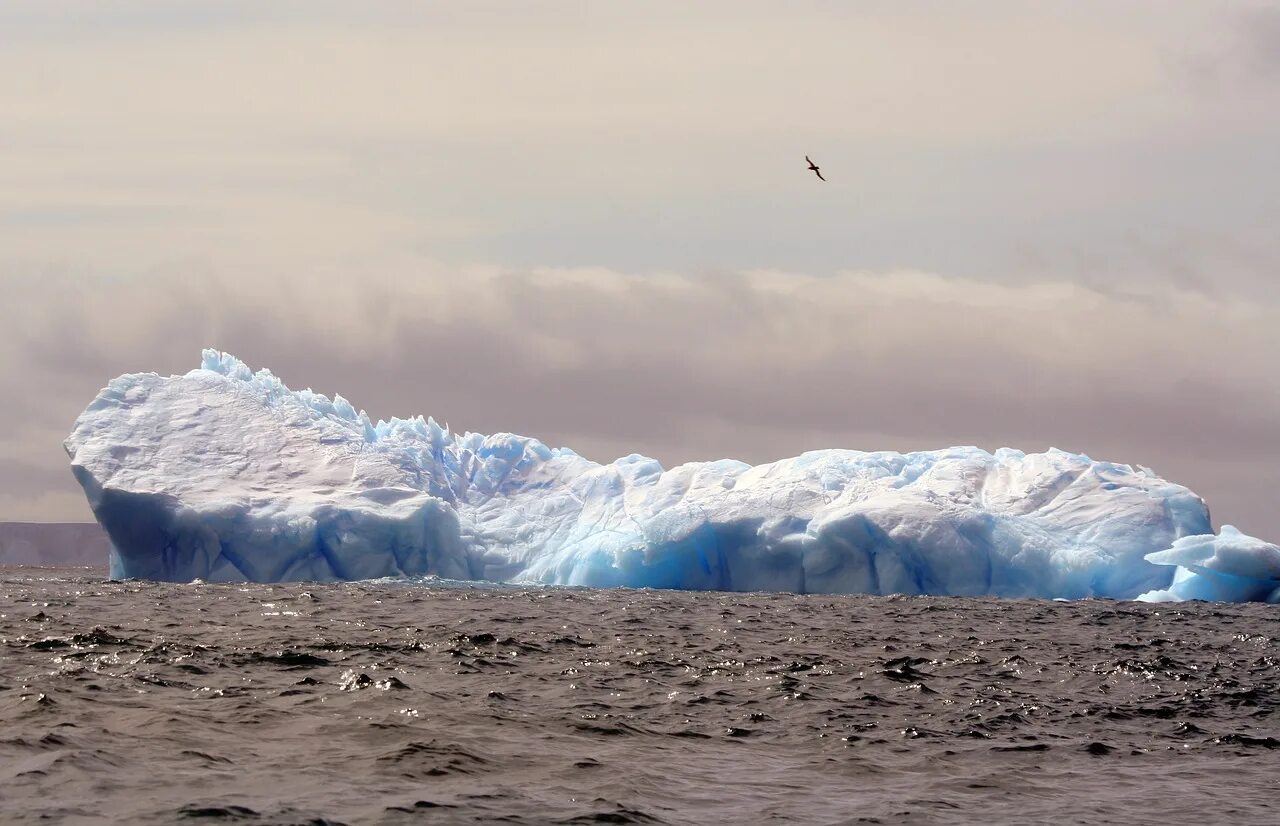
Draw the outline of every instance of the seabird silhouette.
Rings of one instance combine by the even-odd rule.
[[[821,174],[818,166],[814,164],[810,158],[806,154],[805,159],[808,164],[808,168],[813,171],[819,179],[825,182],[825,178]]]

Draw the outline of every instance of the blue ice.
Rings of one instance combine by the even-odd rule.
[[[571,451],[513,434],[458,433],[422,417],[375,422],[342,397],[291,390],[267,370],[254,371],[230,354],[206,349],[201,367],[184,375],[130,374],[114,379],[82,413],[65,443],[74,473],[112,542],[111,576],[180,581],[325,581],[425,575],[476,581],[694,589],[1065,598],[1277,600],[1280,550],[1227,528],[1215,537],[1204,501],[1151,471],[1056,450],[1040,453],[960,447],[912,453],[823,450],[755,467],[731,459],[666,467],[636,454],[601,465]]]

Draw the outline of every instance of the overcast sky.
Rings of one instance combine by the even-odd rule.
[[[132,371],[186,372],[211,345],[273,370],[292,386],[341,393],[374,416],[429,414],[460,429],[527,433],[605,461],[636,450],[670,463],[727,456],[762,462],[818,447],[917,449],[962,444],[1066,449],[1149,467],[1205,496],[1216,519],[1274,540],[1280,533],[1280,5],[1198,0],[1020,2],[440,2],[186,2],[0,3],[0,520],[91,519],[60,445],[76,416],[110,377]],[[806,153],[822,165],[827,184],[805,170]]]

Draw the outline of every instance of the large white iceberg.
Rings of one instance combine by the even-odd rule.
[[[1201,596],[1204,590],[1179,590],[1174,576],[1191,558],[1179,550],[1215,542],[1206,505],[1196,494],[1149,471],[1054,450],[1041,454],[962,447],[906,454],[827,449],[756,467],[732,460],[684,464],[665,471],[656,460],[632,454],[605,466],[525,436],[453,433],[422,417],[373,422],[341,397],[291,391],[265,369],[256,373],[228,354],[206,349],[201,368],[179,377],[129,373],[112,381],[79,417],[66,443],[75,475],[112,542],[111,576],[184,581],[344,580],[409,575],[510,582],[696,589],[1115,598]]]

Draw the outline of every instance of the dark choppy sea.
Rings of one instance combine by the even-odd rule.
[[[0,821],[7,823],[671,823],[1280,823],[1280,612],[1276,606],[1017,601],[480,587],[439,583],[225,585],[110,582],[82,570],[0,569]]]

